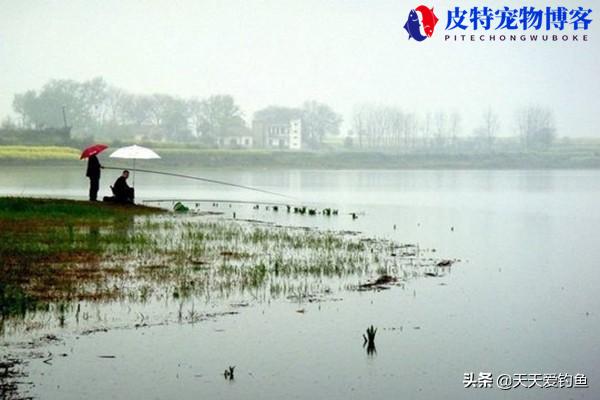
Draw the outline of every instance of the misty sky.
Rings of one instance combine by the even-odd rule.
[[[442,14],[449,5],[479,5],[544,6],[558,3],[554,1],[437,1],[433,4],[440,20],[433,38],[420,43],[408,39],[403,27],[410,8],[419,5],[404,1],[315,0],[277,1],[226,0],[144,1],[62,1],[0,0],[0,117],[12,112],[13,93],[39,88],[52,77],[85,80],[101,75],[109,83],[136,93],[164,92],[185,97],[195,96],[200,98],[213,94],[233,94],[248,118],[258,109],[271,104],[296,106],[310,98],[328,103],[349,121],[354,104],[369,102],[401,106],[409,111],[458,111],[462,114],[464,134],[471,134],[485,107],[492,106],[502,115],[502,135],[514,133],[513,111],[520,105],[535,103],[555,108],[560,136],[598,136],[600,80],[600,20],[593,22],[587,32],[590,38],[588,43],[464,43],[444,42],[446,15]],[[584,4],[600,15],[600,0],[582,1],[563,0],[561,5],[574,6]]]

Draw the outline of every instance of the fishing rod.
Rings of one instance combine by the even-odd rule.
[[[237,184],[216,180],[212,179],[193,176],[189,175],[172,173],[168,172],[133,168],[132,171],[139,172],[149,173],[161,175],[170,176],[189,179],[207,182],[210,183],[217,184],[234,187],[260,192],[267,194],[288,198],[293,199],[293,198],[287,195],[282,194],[261,189]],[[119,170],[123,170],[124,168],[105,166],[104,165],[103,169]]]

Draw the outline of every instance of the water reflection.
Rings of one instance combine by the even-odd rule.
[[[377,352],[376,347],[374,342],[368,342],[362,347],[365,347],[367,355],[371,357],[376,356],[377,354]]]

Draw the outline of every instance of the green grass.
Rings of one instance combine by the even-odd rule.
[[[7,197],[0,197],[0,278],[7,278],[3,273],[15,273],[15,267],[22,268],[40,263],[51,263],[64,261],[93,259],[107,247],[116,244],[135,242],[135,238],[124,240],[126,229],[132,222],[135,216],[164,212],[159,209],[141,206],[108,204],[60,199],[46,199]]]
[[[51,146],[0,146],[0,160],[21,160],[25,161],[50,160],[78,160],[81,151],[77,149],[69,147]]]
[[[108,248],[115,247],[124,252],[131,246],[140,245],[139,235],[129,235],[128,228],[136,216],[160,213],[160,209],[146,207],[96,203],[59,199],[47,199],[0,197],[0,316],[23,315],[46,305],[49,300],[100,296],[107,297],[115,292],[105,284],[108,278],[123,273],[119,268],[103,269],[94,267]],[[97,291],[90,292],[83,289],[89,283],[96,285]]]
[[[303,228],[276,226],[188,214],[160,213],[158,209],[55,199],[9,198],[0,198],[0,317],[24,317],[30,312],[44,310],[50,304],[74,304],[79,301],[144,301],[161,300],[165,294],[175,299],[220,298],[242,295],[267,299],[285,296],[299,299],[330,292],[331,287],[347,287],[376,273],[386,272],[402,279],[411,279],[426,267],[435,266],[433,257],[420,258],[420,251],[408,256],[392,254],[399,245],[386,240],[364,238],[357,234]]]
[[[52,219],[59,220],[65,223],[70,223],[100,221],[113,218],[153,213],[161,211],[160,209],[143,206],[122,205],[98,202],[92,203],[93,202],[62,199],[27,198],[19,197],[0,197],[0,223],[12,220],[19,220],[40,221]]]

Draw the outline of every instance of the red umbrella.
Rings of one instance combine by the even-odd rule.
[[[80,159],[88,158],[88,157],[99,154],[100,153],[110,146],[108,146],[103,144],[95,144],[83,150],[81,154]]]

